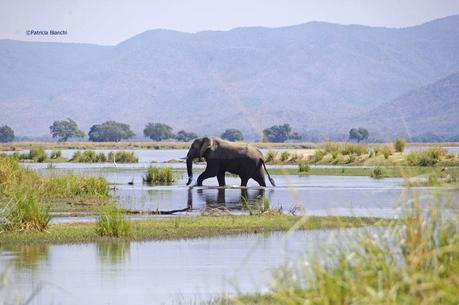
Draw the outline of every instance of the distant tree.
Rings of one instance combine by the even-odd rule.
[[[226,129],[222,135],[221,134],[221,138],[234,142],[237,141],[243,141],[243,135],[241,131],[237,129],[233,128],[229,128],[231,129]]]
[[[363,140],[364,140],[368,139],[369,133],[367,129],[361,127],[359,128],[352,128],[349,132],[349,140],[355,140],[359,143]]]
[[[198,138],[197,134],[196,134],[193,132],[187,132],[183,130],[180,130],[175,137],[177,141],[186,142],[190,141],[194,139]]]
[[[130,125],[114,121],[108,121],[101,124],[97,124],[92,126],[88,134],[90,142],[91,141],[107,142],[112,141],[117,142],[123,139],[127,139],[131,138],[136,135],[130,130]]]
[[[296,140],[301,140],[302,138],[302,137],[299,133],[295,132],[294,132],[289,135],[289,139]]]
[[[174,138],[175,136],[172,131],[172,127],[168,125],[161,123],[148,123],[144,129],[143,133],[145,137],[149,137],[151,139],[155,141],[160,141],[166,139]]]
[[[302,137],[297,133],[295,132],[292,133],[291,125],[287,124],[282,124],[284,125],[275,125],[263,130],[263,141],[266,142],[272,142],[279,143],[284,142],[289,139],[298,139]]]
[[[13,141],[15,137],[13,129],[6,125],[0,127],[0,142],[9,142]]]
[[[65,142],[70,138],[82,138],[84,137],[84,133],[80,130],[77,124],[73,119],[67,118],[67,120],[55,121],[53,123],[49,128],[50,128],[50,132],[53,138],[58,138],[59,143],[60,142]]]

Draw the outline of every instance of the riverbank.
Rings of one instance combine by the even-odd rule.
[[[311,166],[307,171],[300,172],[298,168],[270,168],[269,170],[270,174],[280,175],[278,174],[300,175],[314,175],[337,176],[370,176],[374,175],[375,168],[381,169],[382,174],[377,178],[392,177],[406,177],[404,178],[419,176],[425,176],[433,174],[441,175],[444,171],[442,167],[432,167],[410,166],[403,166],[391,167],[387,166],[377,167],[354,167],[350,166],[344,167],[315,167]],[[447,170],[450,175],[455,177],[459,176],[459,167],[449,167]]]
[[[280,215],[246,216],[224,215],[226,216],[203,216],[189,217],[157,218],[142,220],[131,220],[131,232],[128,237],[118,238],[102,237],[96,234],[96,222],[53,224],[44,232],[0,232],[0,244],[15,244],[42,243],[51,244],[74,243],[85,243],[112,240],[130,240],[135,241],[181,239],[208,237],[223,235],[280,231],[287,231],[294,227],[300,230],[307,230],[341,228],[358,227],[362,226],[384,224],[384,220],[378,218],[360,217],[305,217]]]

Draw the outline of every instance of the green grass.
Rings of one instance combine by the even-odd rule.
[[[84,151],[79,151],[75,152],[70,161],[80,163],[100,163],[107,162],[128,163],[138,163],[138,158],[134,152],[118,151],[115,152],[111,151],[107,155],[102,152],[97,153],[96,151],[92,150],[86,150]]]
[[[131,221],[130,235],[117,239],[128,240],[157,240],[193,238],[246,233],[254,233],[278,231],[286,231],[295,226],[303,230],[353,227],[384,223],[382,220],[374,218],[350,217],[303,217],[274,214],[259,216],[208,216],[161,218]],[[0,233],[0,243],[5,244],[38,243],[78,243],[93,242],[113,239],[113,237],[101,236],[96,231],[97,223],[70,223],[68,224],[50,224],[46,232],[6,232]]]
[[[344,304],[374,304],[378,305],[421,304],[429,305],[440,304],[459,304],[459,214],[455,203],[443,204],[439,202],[432,204],[426,213],[416,202],[404,208],[399,220],[393,220],[386,226],[378,230],[362,230],[338,242],[342,246],[324,250],[326,254],[279,267],[274,273],[274,279],[269,292],[261,294],[241,295],[214,301],[209,304],[313,304],[317,305]],[[451,209],[444,214],[446,208]]]
[[[7,200],[12,198],[16,198],[16,194],[28,194],[32,193],[36,195],[40,201],[46,201],[51,202],[64,200],[70,202],[95,201],[103,201],[108,199],[109,195],[109,188],[108,183],[105,179],[100,177],[78,176],[74,175],[44,176],[32,170],[26,168],[20,167],[17,161],[12,157],[0,156],[0,200]]]
[[[34,146],[36,147],[33,147],[29,150],[28,159],[32,160],[36,162],[43,162],[47,160],[48,158],[48,156],[43,148],[39,146]]]
[[[177,179],[176,175],[171,167],[159,167],[151,166],[147,169],[147,173],[144,179],[145,182],[151,184],[166,185],[174,183]]]
[[[371,172],[370,176],[373,178],[378,179],[383,178],[384,176],[384,170],[380,167],[375,167]]]
[[[4,219],[0,228],[0,232],[3,231],[44,231],[47,227],[51,219],[51,215],[49,213],[49,207],[45,207],[41,202],[40,204],[38,197],[33,193],[22,193],[16,194],[16,198],[11,200],[5,208],[3,213]]]
[[[130,221],[126,217],[125,211],[115,205],[104,205],[100,207],[99,214],[96,224],[96,230],[97,234],[101,236],[118,237],[124,237],[129,235],[130,231]]]

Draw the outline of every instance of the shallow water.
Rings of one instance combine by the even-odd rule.
[[[337,241],[352,235],[356,229],[332,230],[299,231],[289,235],[282,233],[257,234],[171,241],[128,242],[69,245],[32,245],[16,247],[0,247],[0,270],[9,270],[7,289],[0,290],[0,299],[7,301],[12,300],[19,294],[22,299],[26,298],[34,291],[39,291],[30,304],[171,304],[181,302],[187,304],[208,299],[216,295],[233,294],[238,290],[242,292],[266,291],[272,279],[272,270],[280,265],[297,259],[320,254],[319,244],[324,247],[328,245],[338,245]]]
[[[151,186],[143,183],[142,179],[146,172],[145,168],[128,165],[121,167],[116,167],[109,165],[101,166],[97,164],[71,164],[71,168],[63,164],[55,169],[48,169],[42,164],[26,164],[45,174],[52,175],[71,172],[77,174],[93,175],[105,177],[110,183],[115,184],[115,190],[111,193],[118,198],[119,205],[132,210],[155,210],[166,211],[188,209],[184,214],[199,214],[209,207],[223,206],[234,212],[246,211],[246,203],[256,203],[262,194],[269,198],[272,208],[281,208],[285,212],[293,212],[297,214],[322,215],[368,216],[385,217],[392,217],[398,214],[397,209],[399,202],[407,202],[413,198],[413,193],[417,194],[421,203],[427,204],[438,190],[434,188],[415,188],[412,192],[403,187],[403,178],[394,178],[375,179],[365,176],[318,176],[296,175],[273,175],[277,186],[260,190],[255,181],[250,180],[248,189],[239,188],[240,181],[238,177],[227,176],[226,181],[229,186],[236,186],[223,189],[217,187],[217,178],[206,179],[203,187],[188,188],[185,184],[187,179],[183,168],[177,168],[179,179],[174,185],[166,186]],[[193,167],[195,178],[202,171],[204,166],[197,165]],[[457,192],[445,191],[449,195],[458,198]],[[68,218],[70,222],[79,218]]]

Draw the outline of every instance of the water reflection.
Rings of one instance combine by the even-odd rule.
[[[130,247],[131,243],[128,241],[107,241],[105,242],[100,242],[96,244],[97,254],[100,260],[103,264],[110,265],[115,265],[124,263],[130,256],[130,252],[131,248]]]
[[[0,246],[0,251],[3,256],[10,258],[12,262],[17,269],[25,269],[32,270],[36,269],[44,263],[45,263],[48,258],[49,246],[45,244],[28,244],[8,245],[9,244]]]
[[[206,207],[214,208],[223,206],[230,210],[239,210],[244,209],[247,204],[254,204],[261,198],[266,194],[264,189],[249,190],[248,188],[241,188],[239,194],[235,189],[218,188],[216,194],[214,189],[207,189],[199,188],[196,192],[200,202],[205,203]],[[192,195],[190,191],[188,193],[188,202],[192,201]],[[274,190],[270,190],[270,194],[271,192]]]

